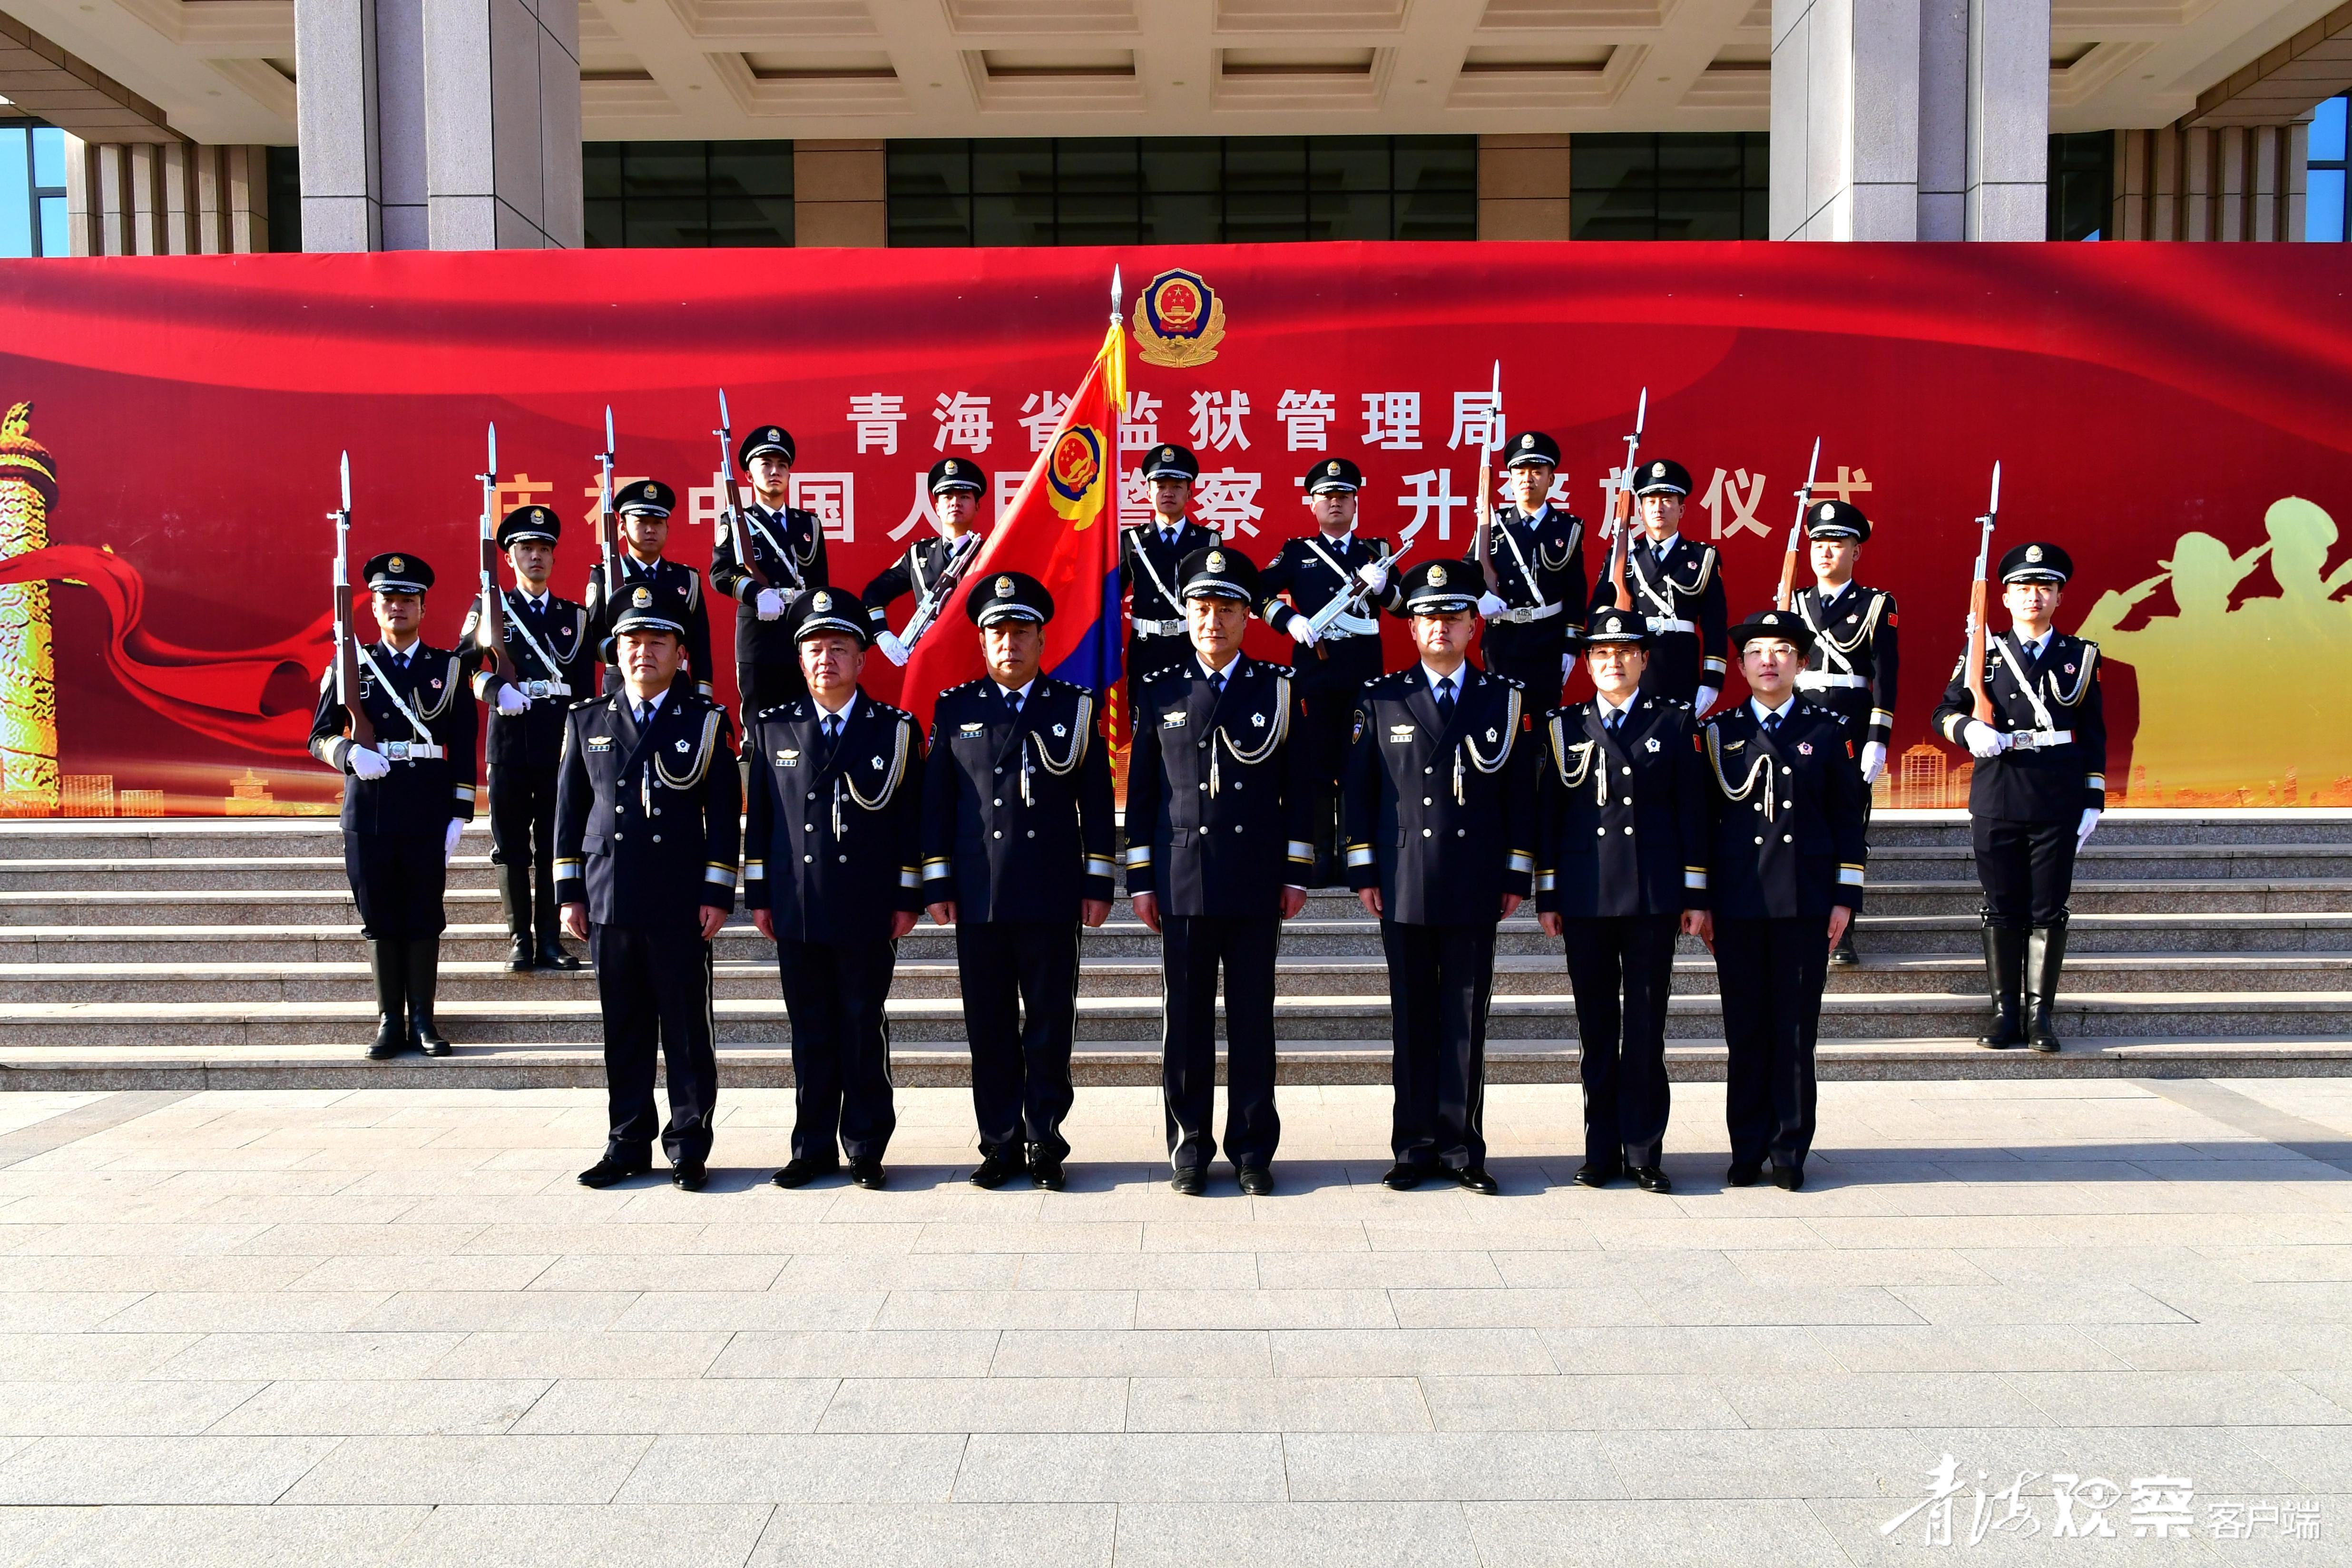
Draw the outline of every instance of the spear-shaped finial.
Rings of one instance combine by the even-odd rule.
[[[1111,300],[1110,319],[1115,324],[1119,321],[1121,315],[1123,289],[1119,267],[1115,264],[1110,287]]]

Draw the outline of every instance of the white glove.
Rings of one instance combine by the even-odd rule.
[[[1318,640],[1318,635],[1307,617],[1294,613],[1290,619],[1286,632],[1301,646],[1313,646]]]
[[[1482,616],[1491,618],[1504,612],[1509,608],[1506,601],[1489,591],[1481,594],[1477,606],[1479,612]]]
[[[391,766],[388,760],[379,753],[364,746],[354,746],[349,751],[348,758],[352,774],[359,779],[370,780],[380,779],[387,776]]]
[[[1961,734],[1963,741],[1973,757],[1983,760],[1997,756],[2008,748],[2011,740],[2007,733],[1995,730],[1981,721],[1971,718],[1964,725]]]
[[[495,699],[497,710],[500,715],[514,716],[526,713],[530,706],[530,698],[511,684],[502,683],[499,687]]]
[[[774,621],[782,614],[784,601],[780,592],[772,588],[766,588],[760,591],[755,599],[756,617],[761,621]]]
[[[910,650],[891,632],[885,630],[876,636],[874,645],[880,651],[896,665],[904,667],[910,658]]]
[[[1704,685],[1696,689],[1694,709],[1695,716],[1703,716],[1712,709],[1720,695],[1718,688]]]
[[[1358,580],[1372,593],[1377,594],[1384,591],[1389,576],[1389,569],[1385,559],[1369,562],[1359,569],[1356,574]]]
[[[1866,784],[1874,784],[1885,770],[1887,758],[1887,748],[1884,743],[1871,741],[1864,744],[1861,755],[1862,771]]]
[[[448,822],[445,837],[445,866],[453,859],[460,839],[462,824],[458,819],[453,818]]]
[[[2103,814],[2102,810],[2095,808],[2086,808],[2083,813],[2078,830],[2078,850],[2085,843],[2094,831]]]

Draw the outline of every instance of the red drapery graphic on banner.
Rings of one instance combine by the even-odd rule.
[[[1390,538],[1419,523],[1418,557],[1465,547],[1493,359],[1502,358],[1504,423],[1550,431],[1565,449],[1563,498],[1591,519],[1639,388],[1651,389],[1648,453],[1682,460],[1697,480],[1685,531],[1719,547],[1735,613],[1769,598],[1794,486],[1817,436],[1826,492],[1861,504],[1876,524],[1860,574],[1897,592],[1909,656],[1896,719],[1895,801],[1952,800],[1967,759],[1927,735],[1927,715],[1958,651],[1974,517],[1992,459],[2004,462],[2003,538],[2062,541],[2080,569],[2058,619],[2107,645],[2116,789],[2134,804],[2352,801],[2352,742],[2326,679],[2352,653],[2340,519],[2352,510],[2352,326],[2340,260],[2315,246],[1395,245],[1038,251],[498,253],[0,262],[0,401],[35,402],[31,434],[55,459],[47,545],[88,555],[9,558],[11,579],[47,578],[58,768],[89,800],[137,789],[173,810],[321,807],[337,782],[301,755],[300,690],[322,658],[336,453],[351,449],[357,493],[354,557],[401,548],[441,569],[425,634],[446,644],[463,618],[482,422],[499,423],[504,502],[548,501],[567,519],[555,587],[576,597],[593,551],[593,464],[607,402],[620,422],[621,475],[666,478],[684,497],[670,553],[704,567],[718,503],[708,444],[711,387],[725,383],[740,418],[794,431],[797,500],[827,518],[835,582],[854,591],[929,526],[919,476],[940,455],[971,458],[992,479],[982,526],[996,528],[1068,414],[1069,373],[1100,340],[1103,280],[1183,275],[1168,311],[1126,329],[1139,357],[1105,442],[1123,518],[1139,521],[1140,447],[1175,439],[1202,458],[1197,514],[1260,560],[1309,524],[1297,478],[1318,456],[1353,456],[1367,471],[1360,527]],[[2249,666],[2307,674],[2231,695],[2212,673]],[[868,670],[877,695],[910,695],[878,660]],[[971,636],[952,609],[933,637]],[[719,687],[734,688],[721,629]],[[1253,652],[1288,653],[1260,629]]]

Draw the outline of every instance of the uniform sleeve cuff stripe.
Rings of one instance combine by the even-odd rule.
[[[1348,852],[1348,864],[1351,867],[1367,866],[1374,863],[1375,857],[1372,849],[1368,846],[1351,846]]]
[[[946,868],[951,864],[950,859],[947,857],[929,858],[922,863],[927,871],[935,868]]]
[[[1707,875],[1705,870],[1695,868],[1686,868],[1685,874],[1685,885],[1686,889],[1704,890],[1707,887]]]
[[[706,881],[732,888],[736,884],[737,875],[733,870],[725,868],[712,867],[706,873]]]
[[[1874,708],[1871,714],[1871,724],[1875,725],[1891,725],[1894,716],[1890,709]]]
[[[1287,853],[1289,859],[1311,861],[1313,857],[1313,846],[1309,842],[1298,841],[1289,841],[1287,844]]]
[[[742,873],[743,881],[765,880],[764,864],[756,862],[747,863]]]
[[[583,865],[583,861],[576,859],[559,859],[554,863],[555,873],[560,877],[568,876],[577,876]]]
[[[1515,852],[1509,855],[1507,863],[1509,871],[1517,873],[1531,873],[1533,869],[1532,856],[1524,852]]]
[[[1556,887],[1556,873],[1548,871],[1537,873],[1534,880],[1534,890],[1538,893],[1554,891]]]
[[[2095,789],[2104,790],[2107,785],[2104,775],[2095,774],[2088,776],[2085,787]]]
[[[1109,857],[1090,855],[1086,857],[1086,875],[1108,877],[1116,873],[1117,862]]]
[[[1125,852],[1125,862],[1129,866],[1144,866],[1151,863],[1152,852],[1150,847],[1147,844],[1130,845]]]
[[[1864,881],[1864,874],[1862,869],[1857,867],[1844,866],[1840,869],[1837,881],[1842,883],[1852,885],[1862,885]]]
[[[912,868],[906,868],[901,871],[899,877],[899,885],[904,888],[919,888],[921,884],[921,879],[917,871]]]

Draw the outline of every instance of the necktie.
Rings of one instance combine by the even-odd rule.
[[[1437,685],[1435,700],[1437,709],[1442,720],[1450,720],[1454,709],[1454,677],[1448,676],[1441,679]]]
[[[1162,529],[1161,536],[1165,547],[1172,550],[1176,546],[1178,536],[1174,530]]]
[[[650,725],[655,709],[650,702],[641,702],[636,705],[635,718],[638,727],[642,730]]]
[[[1776,736],[1781,721],[1782,715],[1777,711],[1767,716],[1765,727],[1768,734]]]
[[[830,744],[838,739],[842,721],[840,716],[829,713],[824,716],[823,727],[825,740]]]
[[[1004,689],[1004,696],[1008,708],[1016,717],[1022,706],[1022,695],[1020,692],[1010,689]]]
[[[1226,686],[1227,677],[1225,673],[1221,671],[1212,673],[1211,677],[1214,692],[1220,696]]]
[[[1611,714],[1606,722],[1606,727],[1612,738],[1615,738],[1622,734],[1622,727],[1624,715],[1622,709]]]

